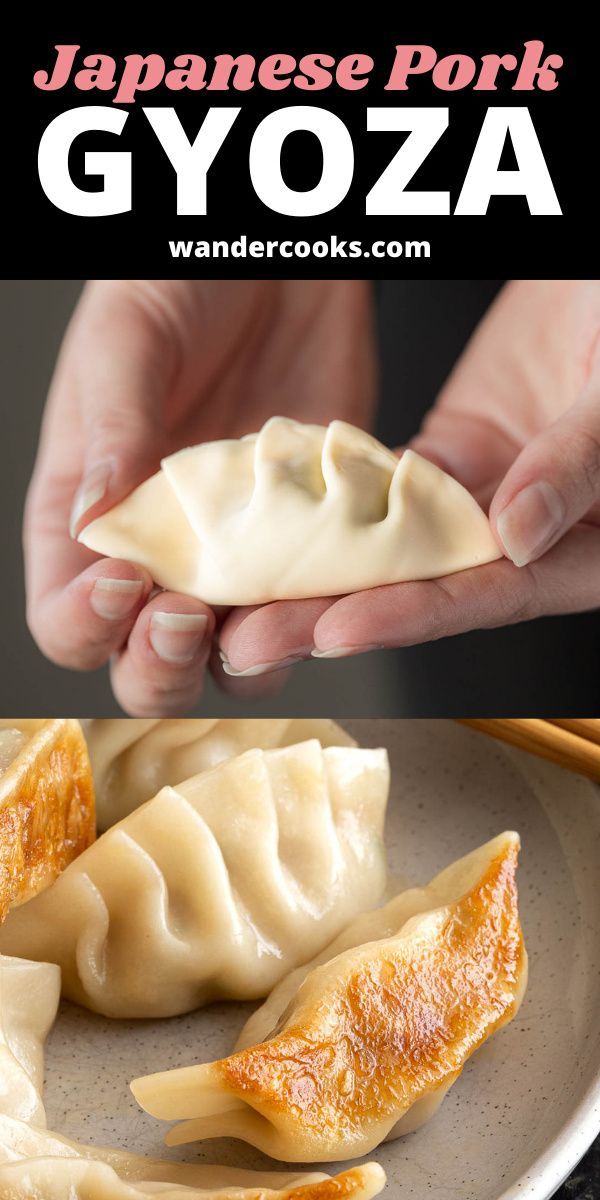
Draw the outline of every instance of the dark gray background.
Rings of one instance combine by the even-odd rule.
[[[311,662],[298,667],[280,697],[252,708],[256,716],[277,713],[337,716],[418,715],[595,715],[598,708],[598,647],[600,619],[596,613],[576,617],[552,618],[501,630],[483,631],[406,650],[362,656],[348,661]],[[32,467],[46,391],[61,336],[82,284],[76,280],[0,280],[5,400],[3,404],[3,467],[0,480],[4,572],[0,601],[2,649],[0,684],[0,714],[109,715],[118,712],[104,671],[83,675],[58,669],[45,660],[34,645],[25,625],[21,546],[21,521],[24,495]],[[381,367],[381,399],[378,433],[390,446],[404,441],[414,431],[471,332],[502,282],[491,280],[448,280],[440,281],[383,281],[378,290]],[[247,707],[223,697],[211,684],[206,691],[201,710],[216,716],[248,712]]]

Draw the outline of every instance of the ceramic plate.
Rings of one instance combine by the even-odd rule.
[[[506,828],[519,830],[523,845],[520,873],[521,912],[530,958],[530,985],[518,1017],[474,1055],[432,1122],[417,1133],[385,1145],[373,1154],[389,1175],[385,1197],[420,1200],[433,1194],[470,1200],[546,1199],[559,1185],[600,1130],[600,790],[580,778],[512,750],[448,721],[345,721],[345,725],[363,745],[386,745],[390,754],[393,778],[386,837],[391,871],[407,884],[426,881],[446,864]],[[65,1003],[48,1043],[46,1096],[49,1127],[83,1141],[131,1148],[137,1152],[273,1170],[272,1162],[239,1142],[215,1141],[168,1152],[162,1148],[163,1126],[139,1110],[127,1086],[133,1076],[228,1054],[251,1007],[237,1004],[215,1006],[190,1015],[162,1021],[112,1022]]]

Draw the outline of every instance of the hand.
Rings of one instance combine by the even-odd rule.
[[[37,459],[27,499],[24,534],[28,619],[31,631],[44,653],[59,665],[80,670],[95,669],[110,659],[113,689],[121,706],[132,715],[174,715],[188,710],[198,699],[211,649],[217,616],[202,602],[170,592],[155,593],[147,571],[123,560],[101,560],[69,536],[70,512],[72,533],[113,505],[158,468],[161,458],[189,444],[256,431],[274,413],[323,424],[338,416],[365,427],[370,421],[374,399],[374,368],[369,285],[361,281],[96,281],[86,287],[62,346],[45,412]],[[217,654],[215,672],[232,690],[270,691],[279,681],[227,682]]]
[[[275,603],[256,609],[235,610],[224,624],[219,638],[233,670],[275,669],[277,661],[305,657],[341,657],[373,649],[414,644],[478,628],[488,628],[545,615],[582,611],[600,605],[600,283],[591,281],[516,281],[506,286],[479,327],[412,445],[460,480],[488,508],[494,533],[507,558],[437,580],[390,585],[338,598]]]

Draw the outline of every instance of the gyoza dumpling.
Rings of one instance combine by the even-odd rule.
[[[519,842],[516,834],[506,832],[444,869],[425,886],[410,888],[399,893],[383,906],[357,915],[334,940],[313,958],[292,971],[278,983],[261,1006],[254,1011],[243,1026],[235,1046],[236,1051],[266,1041],[277,1026],[307,977],[315,968],[327,963],[347,951],[375,941],[392,938],[414,918],[433,909],[445,907],[459,895],[461,889],[466,890],[477,872],[483,875],[487,865],[496,854],[512,855],[512,849],[518,852]],[[440,1094],[436,1093],[413,1107],[401,1123],[400,1133],[404,1134],[428,1118],[431,1101]],[[419,1109],[419,1120],[415,1123],[415,1108]],[[435,1109],[443,1097],[435,1102]],[[527,967],[526,955],[523,966]]]
[[[410,1130],[429,1116],[472,1054],[488,1036],[514,1017],[526,986],[526,957],[518,914],[515,878],[519,841],[517,834],[505,833],[453,865],[427,888],[397,899],[367,920],[368,936],[379,939],[346,949],[308,974],[290,1000],[286,990],[267,1015],[278,1022],[261,1043],[238,1051],[225,1060],[142,1077],[131,1084],[136,1100],[149,1112],[164,1119],[189,1118],[166,1135],[169,1144],[222,1136],[239,1137],[276,1158],[291,1161],[328,1161],[370,1153],[382,1140]]]
[[[43,1074],[43,1045],[55,1017],[60,995],[60,973],[57,966],[49,963],[37,963],[0,955],[0,1115],[16,1118],[38,1125],[45,1125],[45,1115],[42,1100]]]
[[[369,1200],[381,1191],[385,1183],[385,1173],[376,1163],[368,1163],[345,1172],[334,1179],[319,1173],[293,1174],[254,1172],[216,1166],[191,1165],[145,1158],[131,1153],[75,1143],[57,1135],[35,1130],[21,1122],[0,1117],[0,1194],[4,1200],[130,1200],[158,1194],[165,1200],[313,1200]]]
[[[256,434],[237,440],[209,442],[177,453],[163,460],[160,471],[114,508],[90,523],[79,535],[79,540],[98,553],[143,564],[161,586],[195,596],[214,605],[252,605],[276,600],[347,593],[392,582],[435,578],[501,557],[486,516],[471,495],[454,478],[409,449],[399,458],[366,433],[337,420],[326,429],[275,416]]]
[[[88,753],[80,725],[76,720],[18,720],[0,719],[0,923],[11,907],[25,902],[47,886],[95,837],[94,791]]]
[[[103,835],[63,872],[51,888],[10,914],[0,933],[0,950],[61,964],[64,995],[108,1016],[164,1016],[188,1011],[217,998],[249,999],[265,996],[284,974],[322,949],[358,911],[379,903],[386,881],[382,834],[389,783],[387,751],[322,746],[315,740],[278,750],[251,750],[174,788],[167,787]]]
[[[154,796],[165,784],[175,786],[187,779],[251,748],[267,749],[317,738],[322,745],[356,745],[336,722],[325,719],[117,719],[84,720],[83,725],[89,748],[96,789],[96,809],[99,830],[105,829]]]

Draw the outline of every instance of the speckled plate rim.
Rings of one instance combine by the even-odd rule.
[[[513,1183],[497,1195],[496,1200],[549,1200],[567,1179],[600,1133],[600,1060],[596,1063],[594,1077],[573,1110],[546,1146]],[[532,784],[531,769],[536,765],[547,766],[525,751],[502,745],[502,753],[515,764],[524,776]],[[580,779],[594,795],[595,801],[600,805],[600,787]],[[391,1195],[393,1191],[388,1180],[386,1191]]]
[[[534,1160],[528,1172],[498,1196],[498,1200],[548,1200],[568,1177],[600,1132],[600,1066],[597,1075],[585,1094],[550,1146]]]
[[[595,1075],[579,1102],[545,1149],[533,1161],[526,1172],[499,1195],[497,1200],[549,1200],[566,1180],[600,1133],[600,1061],[596,1064]],[[504,745],[504,753],[520,766],[525,776],[530,775],[525,766],[535,761],[524,752]],[[588,782],[590,793],[595,793],[595,800],[600,804],[600,787]]]

